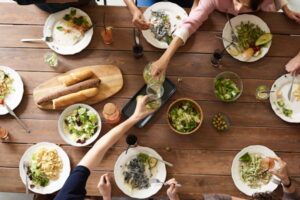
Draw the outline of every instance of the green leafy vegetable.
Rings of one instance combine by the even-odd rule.
[[[64,20],[69,21],[71,18],[72,17],[68,14],[65,14],[63,18]]]
[[[71,9],[70,14],[71,16],[75,16],[76,14],[76,9]]]
[[[246,153],[242,156],[241,156],[239,160],[243,162],[250,162],[251,161],[251,157],[249,153],[248,152]]]
[[[64,28],[61,26],[57,26],[56,29],[60,31],[63,31]]]
[[[240,89],[238,88],[236,83],[232,80],[227,78],[220,78],[215,81],[215,91],[216,95],[222,100],[225,101],[230,101],[237,97],[240,93]]]

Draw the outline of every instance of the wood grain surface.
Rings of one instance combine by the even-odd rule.
[[[294,37],[290,34],[300,34],[300,26],[287,18],[281,13],[257,13],[269,26],[274,37],[270,50],[266,57],[254,63],[245,63],[237,61],[227,54],[222,61],[222,67],[218,69],[212,67],[210,61],[211,55],[215,49],[222,48],[222,42],[215,38],[216,34],[220,35],[226,22],[226,15],[214,11],[203,25],[173,57],[166,75],[177,86],[177,92],[157,114],[145,128],[141,129],[133,127],[129,132],[138,136],[138,143],[143,146],[154,148],[164,159],[173,163],[175,168],[167,168],[168,178],[175,177],[183,186],[180,191],[181,199],[195,199],[200,197],[202,193],[225,193],[240,197],[246,197],[234,186],[230,172],[231,164],[234,157],[242,148],[251,145],[264,145],[273,150],[288,163],[290,173],[295,181],[300,182],[300,125],[287,123],[278,118],[273,112],[268,101],[259,102],[255,98],[255,90],[258,85],[264,85],[271,86],[275,79],[286,73],[284,67],[287,62],[300,51],[300,37]],[[131,51],[133,43],[131,16],[126,8],[114,7],[84,7],[83,10],[88,13],[96,27],[92,41],[88,48],[73,56],[59,56],[59,66],[55,68],[48,67],[43,61],[43,56],[50,51],[46,44],[40,43],[20,43],[21,38],[41,37],[44,23],[48,15],[34,6],[22,6],[2,3],[0,7],[0,65],[8,66],[18,71],[24,81],[25,93],[22,102],[15,112],[32,130],[32,134],[26,134],[10,115],[0,116],[0,126],[7,129],[10,133],[10,140],[5,143],[0,143],[0,168],[1,192],[25,192],[25,188],[19,177],[18,162],[25,150],[33,144],[46,141],[58,144],[69,154],[73,168],[90,147],[76,148],[68,145],[59,137],[57,123],[61,111],[50,111],[38,109],[34,102],[34,88],[47,80],[52,79],[70,70],[75,70],[80,67],[96,65],[114,65],[119,67],[123,75],[124,87],[115,95],[93,106],[101,115],[104,103],[113,102],[122,108],[129,100],[144,84],[142,74],[144,67],[149,62],[159,58],[163,51],[153,47],[141,38],[145,52],[143,57],[139,59],[134,58]],[[188,97],[197,101],[202,107],[204,114],[203,124],[197,132],[188,136],[177,135],[168,128],[166,110],[172,101],[183,97]],[[223,71],[232,71],[240,75],[244,84],[244,90],[242,96],[234,103],[222,103],[215,97],[213,89],[213,81],[216,75]],[[96,186],[101,175],[107,172],[112,176],[114,164],[119,155],[126,147],[125,136],[109,150],[104,159],[92,172],[87,184],[87,196],[100,196]],[[211,125],[211,119],[216,112],[224,112],[230,117],[231,125],[230,130],[224,133],[217,133]],[[114,41],[112,45],[104,45],[99,34],[103,27],[103,13],[106,9],[106,24],[114,27],[113,32]],[[113,182],[113,196],[125,196]],[[109,131],[113,127],[104,122],[100,137]],[[166,198],[166,188],[164,188],[154,197],[161,198]],[[279,197],[282,193],[280,186],[276,192]]]

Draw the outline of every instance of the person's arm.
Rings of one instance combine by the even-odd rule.
[[[192,10],[187,19],[186,18],[180,28],[177,29],[174,34],[174,37],[168,48],[158,60],[153,62],[152,72],[152,76],[159,77],[166,72],[169,63],[171,59],[179,47],[183,45],[187,40],[202,24],[208,17],[209,14],[215,9],[215,5],[213,0],[209,1],[204,1],[204,0],[199,2],[198,6],[193,10]]]
[[[191,10],[192,11],[199,5],[200,1],[201,0],[194,0],[193,3]]]
[[[78,2],[78,0],[13,0],[16,2],[20,5],[38,4],[39,3],[56,3],[60,4],[67,3],[71,3]]]
[[[137,100],[137,105],[134,114],[129,118],[125,121],[114,128],[106,134],[100,138],[81,160],[66,181],[64,185],[60,191],[55,198],[55,200],[83,199],[86,193],[85,186],[91,170],[100,163],[108,149],[113,145],[137,122],[145,117],[154,111],[146,108],[147,98],[149,97],[145,96]]]
[[[286,64],[285,68],[287,72],[291,73],[295,72],[296,73],[300,73],[300,52]]]
[[[108,149],[114,145],[124,134],[140,120],[152,112],[152,111],[146,108],[147,95],[142,98],[138,99],[138,101],[136,109],[133,115],[125,121],[114,128],[112,129],[98,140],[94,145],[86,154],[78,164],[80,166],[84,166],[90,170],[99,164],[100,162],[103,158]]]
[[[296,194],[296,189],[289,175],[288,170],[287,163],[282,160],[281,158],[274,158],[278,164],[279,166],[278,168],[274,168],[270,170],[270,173],[280,178],[283,188],[284,193],[283,200],[295,200],[297,199]]]
[[[300,13],[293,11],[290,9],[289,9],[288,5],[288,1],[286,0],[275,0],[275,4],[277,8],[278,9],[282,9],[286,16],[295,21],[298,23],[300,23]]]
[[[136,6],[134,2],[134,0],[124,0],[124,1],[128,8],[133,18],[132,19],[132,23],[138,28],[142,30],[150,29],[149,28],[149,23],[146,22],[141,11]]]

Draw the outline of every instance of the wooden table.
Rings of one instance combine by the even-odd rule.
[[[212,52],[217,48],[222,48],[221,42],[215,38],[215,33],[221,33],[227,18],[222,13],[214,12],[200,29],[175,56],[170,65],[167,75],[177,86],[177,91],[172,100],[167,103],[154,118],[151,123],[142,129],[133,128],[130,132],[137,135],[140,145],[155,148],[164,159],[173,163],[174,168],[168,168],[168,178],[174,177],[184,185],[179,192],[185,199],[197,197],[201,193],[215,192],[226,193],[238,196],[243,196],[233,184],[230,171],[232,161],[237,152],[249,145],[259,144],[264,145],[272,149],[289,164],[290,173],[296,180],[300,181],[300,125],[285,123],[274,114],[268,101],[264,102],[258,102],[254,95],[257,86],[263,84],[270,86],[276,78],[285,73],[284,65],[300,50],[300,37],[292,37],[288,34],[300,34],[300,25],[288,20],[282,13],[261,13],[257,14],[269,25],[274,37],[270,50],[266,57],[256,63],[243,63],[235,60],[229,56],[225,56],[222,69],[216,69],[211,66],[210,59]],[[1,192],[25,192],[24,186],[19,178],[18,163],[24,151],[34,143],[45,141],[60,144],[70,157],[73,166],[82,158],[89,148],[76,148],[65,144],[58,134],[57,123],[60,112],[39,110],[35,105],[32,96],[33,89],[40,83],[57,75],[62,72],[82,66],[98,64],[113,64],[120,67],[124,75],[124,87],[118,94],[104,102],[94,106],[101,113],[104,104],[109,101],[117,104],[121,107],[127,102],[144,83],[141,75],[144,67],[148,62],[158,58],[163,53],[142,40],[145,51],[144,57],[140,59],[135,59],[131,51],[133,42],[131,17],[126,8],[111,7],[106,9],[107,17],[107,25],[114,26],[114,44],[107,46],[102,43],[100,35],[103,7],[87,7],[82,9],[90,15],[92,21],[98,26],[94,31],[93,40],[86,50],[74,56],[59,56],[60,66],[57,71],[43,63],[43,57],[45,53],[50,51],[44,43],[20,43],[21,38],[41,37],[44,23],[48,15],[34,6],[18,6],[14,4],[0,4],[0,65],[9,66],[19,72],[25,84],[25,93],[22,103],[15,111],[28,125],[33,132],[29,135],[24,132],[10,115],[1,116],[1,126],[9,130],[11,138],[9,142],[0,144],[0,168]],[[169,129],[166,119],[166,109],[171,102],[180,97],[188,97],[196,100],[202,107],[204,111],[204,122],[202,126],[195,134],[188,136],[181,136],[174,133]],[[220,71],[229,70],[237,73],[242,77],[244,84],[244,92],[236,103],[221,103],[215,96],[213,92],[213,79]],[[99,195],[96,188],[100,175],[106,172],[113,172],[114,163],[125,147],[124,137],[108,152],[103,161],[92,173],[87,184],[88,195],[95,196]],[[211,119],[214,114],[219,111],[227,113],[231,117],[232,125],[230,131],[221,134],[216,132],[211,125]],[[113,196],[124,196],[114,184]],[[102,135],[112,128],[108,125],[104,124]],[[165,187],[158,195],[165,195]],[[183,79],[181,83],[177,81],[179,77]]]

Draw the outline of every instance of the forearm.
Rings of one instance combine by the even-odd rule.
[[[176,36],[175,36],[167,49],[163,54],[160,59],[166,62],[166,63],[170,63],[169,62],[176,52],[179,47],[183,45],[183,40],[180,38]]]
[[[103,158],[108,149],[116,143],[137,121],[137,120],[131,117],[116,127],[111,130],[99,139],[94,145],[81,160],[78,165],[81,165],[86,167],[91,170],[93,168],[98,165],[98,164]]]
[[[137,11],[139,10],[136,6],[134,2],[134,0],[124,0],[124,1],[127,6],[129,10],[132,15]]]
[[[191,10],[191,11],[195,9],[198,5],[200,1],[201,0],[194,0],[193,3]]]

